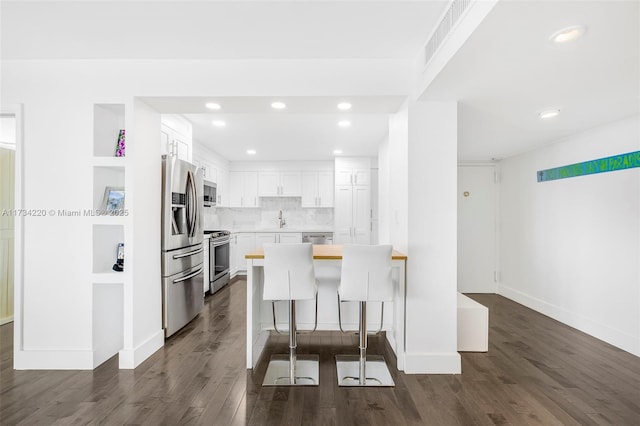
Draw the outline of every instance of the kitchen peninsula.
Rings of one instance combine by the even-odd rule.
[[[262,292],[264,257],[264,249],[257,249],[246,254],[247,272],[247,369],[253,369],[258,362],[273,327],[271,302],[262,300]],[[342,245],[313,245],[313,254],[318,282],[318,317],[317,330],[339,330],[336,292],[342,256]],[[405,276],[407,256],[394,250],[392,257],[392,274],[395,286],[393,302],[385,302],[382,328],[386,333],[386,337],[397,358],[397,368],[404,372],[405,334],[405,308],[406,286]],[[297,306],[299,330],[313,329],[315,302],[311,301],[299,301]],[[344,328],[348,330],[357,330],[357,304],[344,303],[342,314]],[[379,304],[371,303],[368,328],[374,330],[380,327],[380,313]],[[280,307],[276,306],[276,319],[284,324],[286,316],[286,305],[284,302]],[[334,271],[333,277],[329,278],[324,274],[328,271]]]

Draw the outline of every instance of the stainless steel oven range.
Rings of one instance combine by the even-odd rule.
[[[206,234],[210,234],[209,269],[209,288],[211,295],[229,283],[230,279],[230,231],[219,230],[217,231],[205,231]]]

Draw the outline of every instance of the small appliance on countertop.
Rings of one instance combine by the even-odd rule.
[[[205,230],[204,234],[209,236],[209,277],[205,278],[209,280],[209,290],[212,295],[230,282],[230,231],[224,230]]]

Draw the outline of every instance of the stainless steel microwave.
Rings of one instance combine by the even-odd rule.
[[[204,181],[204,192],[203,190],[204,198],[204,207],[211,207],[216,206],[217,194],[217,187],[216,183],[211,182],[207,181]]]

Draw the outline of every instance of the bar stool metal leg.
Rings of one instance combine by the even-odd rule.
[[[295,307],[295,300],[290,300],[289,319],[289,355],[272,355],[263,382],[263,386],[318,386],[319,382],[319,355],[298,355],[296,351],[297,347],[297,334]]]
[[[383,356],[376,355],[367,355],[366,305],[366,302],[360,301],[359,347],[359,356],[353,355],[337,355],[336,359],[338,386],[345,386],[356,387],[363,386],[395,386]]]

